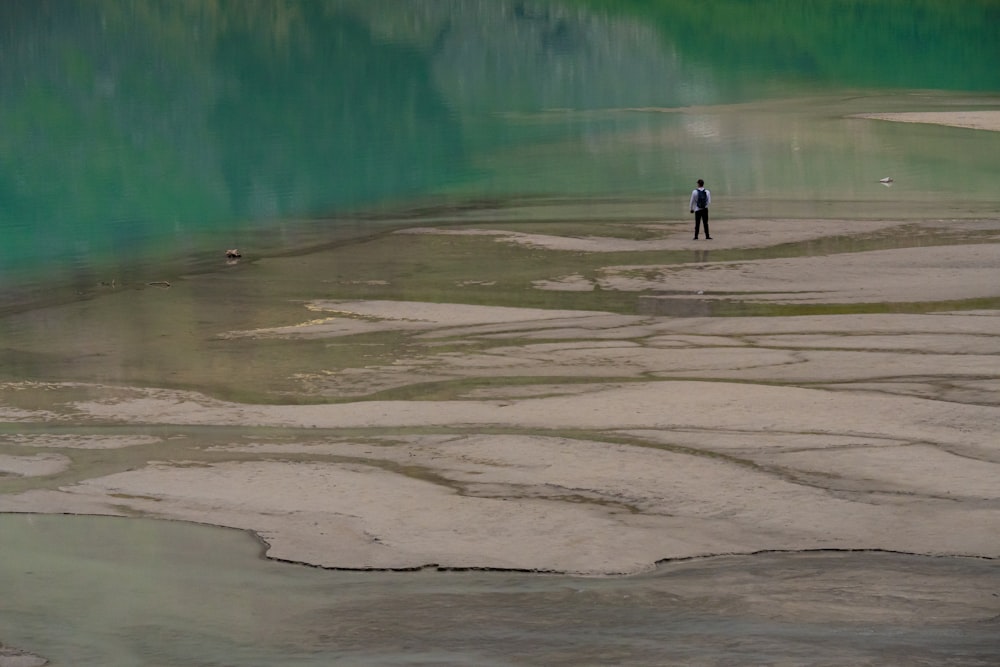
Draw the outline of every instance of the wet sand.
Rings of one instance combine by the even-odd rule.
[[[380,243],[416,242],[482,249],[483,243],[550,260],[524,278],[526,300],[549,299],[547,308],[489,304],[490,289],[509,302],[510,291],[471,262],[431,299],[327,298],[329,280],[303,277],[303,266],[333,266],[351,249],[261,262],[269,281],[297,279],[296,288],[239,325],[182,338],[202,312],[169,311],[179,325],[170,343],[208,349],[201,366],[236,350],[257,382],[295,388],[294,397],[264,401],[226,399],[224,391],[150,383],[29,378],[0,385],[0,417],[20,427],[0,444],[0,511],[146,516],[254,530],[272,558],[332,568],[487,568],[591,574],[637,573],[670,559],[776,550],[868,550],[994,558],[1000,555],[1000,354],[1000,220],[923,222],[920,245],[870,250],[866,240],[902,224],[890,221],[790,220],[763,225],[737,220],[718,222],[715,241],[691,241],[687,222],[631,224],[650,239],[551,233],[476,225],[414,228],[385,237]],[[124,363],[105,339],[108,302],[136,317],[142,303],[182,293],[135,291],[55,313],[19,317],[10,345],[41,351],[58,335],[75,337],[80,373]],[[857,239],[858,250],[796,256],[734,255],[830,239]],[[345,290],[384,296],[399,279],[376,272]],[[722,303],[747,307],[745,316],[670,316],[680,303],[696,314]],[[632,313],[585,307],[590,298],[631,305]],[[53,334],[46,323],[73,313],[75,331]],[[157,357],[155,372],[174,378],[170,358]],[[695,260],[655,262],[656,254],[674,252]],[[210,301],[213,278],[196,280]],[[289,366],[308,353],[308,368]]]

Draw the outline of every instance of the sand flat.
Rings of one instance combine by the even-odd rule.
[[[974,555],[1000,551],[1000,496],[989,482],[1000,459],[994,440],[1000,407],[943,404],[920,398],[754,385],[670,381],[613,386],[583,395],[476,401],[367,402],[317,406],[247,406],[178,393],[76,406],[98,417],[136,423],[287,426],[398,432],[377,442],[315,437],[322,448],[310,451],[274,443],[259,452],[259,461],[162,462],[45,491],[0,497],[2,510],[121,512],[122,508],[152,516],[205,522],[254,530],[269,543],[272,557],[333,567],[407,568],[428,564],[601,573],[640,572],[660,559],[790,548],[863,548]],[[453,436],[405,436],[405,428],[458,429]],[[531,436],[531,431],[588,430],[591,438]],[[884,461],[885,475],[870,466],[893,451],[904,456],[905,468]],[[756,454],[734,454],[731,442],[716,449],[715,437],[745,442]],[[810,447],[794,453],[785,451],[797,433]],[[623,444],[609,430],[646,434]],[[482,429],[514,429],[510,435],[472,435]],[[781,450],[768,455],[770,436]]]
[[[491,237],[497,242],[555,251],[572,252],[606,253],[664,251],[694,248],[704,250],[734,248],[755,248],[838,235],[869,235],[903,225],[903,221],[890,218],[870,220],[820,219],[779,219],[762,221],[758,219],[728,216],[717,224],[725,229],[725,233],[717,233],[709,246],[704,239],[696,242],[691,235],[691,226],[688,222],[645,225],[655,233],[652,238],[638,240],[611,236],[569,235],[517,232],[475,227],[451,228],[425,227],[401,230],[396,234],[410,234],[452,236]],[[570,282],[570,289],[581,289],[581,285]]]
[[[857,114],[852,117],[873,119],[909,123],[919,123],[940,125],[988,131],[1000,131],[1000,110],[977,110],[973,111],[938,111],[875,113]]]
[[[19,491],[0,494],[0,511],[88,513],[194,521],[255,531],[273,558],[339,568],[477,567],[599,574],[638,573],[665,559],[774,550],[873,549],[937,555],[1000,556],[1000,446],[995,435],[1000,421],[1000,317],[998,221],[976,221],[976,242],[956,243],[953,228],[938,244],[932,224],[921,246],[869,250],[864,242],[832,254],[648,264],[601,264],[603,250],[646,252],[648,245],[616,238],[495,236],[551,254],[546,278],[522,285],[522,294],[545,295],[550,308],[491,305],[485,283],[477,303],[461,303],[453,285],[434,293],[439,299],[327,298],[322,283],[281,311],[281,324],[270,324],[266,309],[246,327],[204,333],[210,361],[238,350],[242,362],[277,376],[288,400],[247,401],[195,389],[109,382],[6,382],[0,385],[0,413],[31,430],[0,439],[0,461],[18,476]],[[900,222],[792,221],[732,224],[718,248],[765,247],[833,236],[865,239]],[[841,314],[725,317],[685,317],[584,307],[616,295],[639,304],[668,298],[703,306],[712,302],[837,306]],[[586,273],[566,270],[565,252],[587,252],[595,267]],[[668,223],[657,243],[684,248],[693,242]],[[97,344],[106,326],[99,308],[79,312],[80,331],[92,316]],[[113,348],[87,348],[88,338],[70,348],[108,358]],[[589,288],[564,295],[550,288],[561,283]],[[393,288],[373,276],[364,289]],[[454,233],[455,243],[484,235]],[[913,305],[937,301],[931,313]],[[308,367],[292,362],[309,353]]]
[[[684,264],[660,268],[647,266],[606,268],[598,283],[602,289],[637,291],[663,290],[699,298],[727,298],[749,301],[787,303],[847,303],[901,301],[937,301],[996,297],[1000,291],[996,277],[1000,261],[1000,244],[925,247],[836,254],[818,257]]]

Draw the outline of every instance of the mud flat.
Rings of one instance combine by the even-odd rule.
[[[410,254],[389,268],[370,261],[345,279],[336,273],[362,249],[333,249],[305,257],[273,259],[225,280],[205,275],[156,293],[141,290],[9,320],[5,340],[23,356],[36,355],[35,377],[12,378],[0,387],[0,416],[8,425],[0,446],[0,511],[145,516],[237,527],[258,533],[272,558],[346,569],[485,568],[594,574],[637,573],[665,560],[777,550],[868,550],[994,558],[1000,555],[1000,307],[1000,221],[970,220],[921,224],[920,245],[870,241],[897,238],[893,221],[793,220],[764,225],[720,221],[712,247],[690,240],[686,222],[621,225],[645,239],[487,225],[427,226],[383,237],[365,251],[380,257],[406,246]],[[153,299],[165,314],[163,349],[151,338],[131,351],[111,343],[129,334],[106,329],[110,307],[139,318]],[[250,292],[256,309],[234,308],[226,320],[211,306]],[[431,256],[441,263],[429,275],[410,270]],[[53,332],[48,322],[73,317],[73,332]],[[502,268],[483,260],[484,248],[504,254]],[[823,239],[840,239],[833,252],[814,252]],[[44,356],[52,349],[67,349],[66,360]],[[722,306],[741,316],[716,316]]]

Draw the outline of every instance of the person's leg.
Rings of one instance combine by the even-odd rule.
[[[695,211],[695,231],[694,238],[697,239],[699,238],[700,230],[704,214],[706,213],[705,209]]]
[[[709,231],[709,213],[708,209],[703,209],[703,223],[705,234],[706,239],[710,239],[712,238]]]

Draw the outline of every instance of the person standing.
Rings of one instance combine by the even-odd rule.
[[[698,179],[697,183],[698,187],[692,191],[691,195],[689,208],[691,213],[695,214],[695,227],[694,240],[698,239],[701,225],[704,224],[705,238],[710,240],[708,208],[711,202],[711,192],[705,188],[703,179]]]

